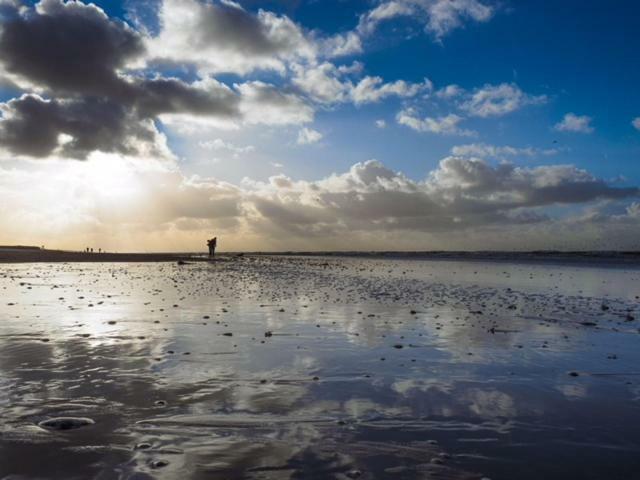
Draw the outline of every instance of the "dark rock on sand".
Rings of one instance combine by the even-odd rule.
[[[169,465],[169,462],[165,460],[156,460],[151,463],[152,468],[156,469],[165,467]]]
[[[86,426],[95,424],[95,421],[89,418],[83,417],[57,417],[46,420],[39,422],[37,426],[50,430],[68,430],[77,429]]]

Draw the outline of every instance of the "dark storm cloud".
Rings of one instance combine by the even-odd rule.
[[[151,149],[157,138],[153,121],[158,115],[179,113],[197,116],[212,116],[233,119],[241,117],[239,94],[214,80],[191,84],[172,78],[147,79],[121,73],[128,63],[145,52],[140,35],[123,23],[111,20],[99,8],[79,2],[63,2],[59,0],[43,0],[35,8],[18,13],[17,5],[5,3],[7,13],[3,15],[0,30],[0,60],[11,81],[41,89],[50,100],[28,94],[1,105],[0,140],[3,147],[13,153],[36,157],[46,157],[55,152],[75,158],[84,158],[93,151],[132,153],[138,150],[132,146],[146,141]],[[61,145],[61,133],[73,137]]]
[[[45,157],[54,153],[73,158],[82,159],[95,150],[128,154],[137,153],[141,144],[153,145],[157,133],[151,121],[142,121],[121,105],[107,99],[95,98],[87,98],[67,100],[45,100],[35,95],[25,95],[7,102],[2,108],[3,119],[0,123],[0,144],[14,153],[34,157]]]
[[[97,7],[77,2],[62,3],[58,0],[44,0],[37,5],[37,11],[31,11],[24,16],[14,15],[4,22],[0,31],[0,57],[6,70],[38,85],[57,92],[113,96],[125,94],[128,86],[118,75],[117,71],[125,66],[127,62],[144,53],[144,46],[139,35],[123,23],[111,20]]]
[[[215,115],[231,117],[239,115],[238,105],[239,99],[235,93],[221,84],[211,82],[204,88],[193,87],[177,79],[157,79],[137,82],[134,92],[134,102],[140,115],[144,117],[150,117],[170,113],[189,113],[195,115]]]
[[[16,154],[42,158],[56,153],[77,159],[84,159],[94,150],[132,154],[139,152],[143,146],[147,149],[156,149],[157,132],[152,121],[157,115],[188,112],[193,115],[215,115],[225,117],[234,117],[238,115],[238,99],[233,92],[222,86],[211,86],[206,90],[196,88],[174,79],[146,80],[131,85],[131,94],[126,102],[108,97],[78,97],[48,100],[36,95],[25,95],[0,105],[0,145]],[[61,141],[60,134],[71,136],[66,142]]]

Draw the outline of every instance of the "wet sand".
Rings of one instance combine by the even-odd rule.
[[[204,255],[200,257],[173,253],[111,253],[83,252],[56,250],[17,248],[0,248],[0,264],[5,263],[52,263],[65,262],[69,263],[74,262],[137,262],[165,262],[185,260],[204,260]]]
[[[0,271],[0,478],[121,479],[444,478],[495,479],[629,479],[640,473],[640,347],[639,322],[640,268],[628,266],[514,263],[510,262],[286,256],[243,256],[214,262],[88,263],[41,263],[5,264]]]

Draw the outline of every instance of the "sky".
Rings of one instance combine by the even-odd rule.
[[[218,236],[220,250],[429,250],[636,249],[640,248],[640,69],[638,65],[640,5],[635,1],[447,0],[126,0],[120,1],[0,0],[0,244],[29,244],[68,249],[100,248],[110,251],[205,251],[207,238]]]

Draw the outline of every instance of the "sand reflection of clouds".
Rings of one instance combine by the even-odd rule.
[[[586,398],[588,395],[588,390],[585,385],[573,384],[563,384],[555,387],[558,391],[562,393],[568,400],[578,400]]]
[[[386,417],[391,417],[411,414],[411,409],[407,407],[384,405],[365,398],[354,398],[347,401],[343,404],[344,413],[351,417],[356,419],[372,415],[382,415]]]
[[[503,392],[496,390],[492,390],[470,389],[463,394],[462,398],[471,412],[483,418],[506,417],[515,417],[518,413],[514,399],[509,395]]]
[[[448,382],[437,379],[404,379],[393,383],[391,387],[393,390],[402,395],[407,396],[418,391],[425,393],[431,391],[442,393],[447,395],[451,394],[454,388],[453,382]]]

